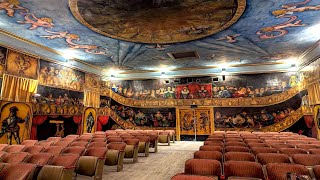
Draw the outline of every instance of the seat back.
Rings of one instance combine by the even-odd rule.
[[[231,161],[229,160],[236,161],[250,161],[254,162],[255,160],[255,158],[253,154],[245,152],[228,152],[224,154],[224,161]]]
[[[214,142],[210,141],[206,141],[205,140],[204,145],[219,146],[223,147],[225,145],[221,142]]]
[[[242,142],[226,142],[225,145],[226,147],[231,146],[239,146],[246,147],[246,144]]]
[[[76,168],[75,167],[77,162],[80,156],[76,154],[61,154],[59,155],[54,157],[50,163],[50,165],[61,166],[65,168],[66,169]]]
[[[8,153],[20,152],[27,146],[23,145],[8,145],[10,146],[6,146],[2,151],[4,151]]]
[[[40,140],[37,144],[37,145],[41,145],[42,146],[47,147],[51,146],[54,142],[53,141],[49,141],[43,140],[41,142]]]
[[[46,148],[42,150],[42,152],[47,153],[51,153],[57,155],[61,153],[63,151],[64,147],[58,146],[48,146],[50,147],[46,147]]]
[[[88,144],[87,148],[94,147],[106,147],[107,145],[107,143],[105,142],[90,142],[92,143]]]
[[[256,155],[260,153],[276,153],[278,152],[277,149],[269,147],[253,147],[252,146],[251,151],[254,155]]]
[[[228,161],[224,163],[224,173],[225,179],[227,179],[231,176],[242,177],[247,177],[256,178],[265,179],[264,176],[263,172],[262,167],[259,163],[246,161]]]
[[[126,146],[126,143],[120,142],[111,142],[113,143],[109,143],[107,146],[108,149],[118,150],[123,152]]]
[[[182,174],[178,174],[174,176],[170,179],[173,180],[217,180],[217,178],[205,176],[195,175]]]
[[[64,149],[62,153],[67,153],[76,154],[80,156],[82,156],[84,153],[86,149],[85,147],[75,146],[73,147],[68,147]]]
[[[218,146],[205,145],[203,146],[202,146],[198,149],[201,151],[214,151],[223,152],[223,151],[222,147]]]
[[[267,173],[268,179],[281,180],[287,180],[287,174],[290,173],[295,173],[299,175],[306,175],[310,177],[311,177],[308,170],[305,166],[301,165],[285,163],[268,163],[266,166]]]
[[[77,141],[72,143],[68,146],[72,147],[76,146],[83,147],[87,147],[88,143],[89,142],[83,141]]]
[[[100,158],[105,158],[106,156],[106,152],[107,154],[108,148],[106,147],[90,147],[92,148],[87,148],[87,149],[84,154],[86,156],[92,156]]]
[[[28,153],[24,152],[17,152],[15,153],[7,153],[1,160],[1,162],[12,164],[15,164],[23,162],[27,157],[28,155]]]
[[[106,142],[106,138],[94,138],[90,141],[93,142]]]
[[[49,162],[53,159],[54,155],[49,153],[38,153],[36,154],[32,154],[27,157],[24,161],[24,162],[38,165],[39,166],[43,166],[49,164]]]
[[[0,151],[1,151],[8,146],[10,145],[6,144],[0,144]]]
[[[206,159],[190,159],[185,162],[185,173],[188,174],[197,175],[212,176],[216,176],[220,177],[221,175],[221,166],[220,162],[216,160]]]
[[[257,155],[257,159],[260,164],[264,165],[270,163],[291,163],[290,160],[289,156],[285,154],[271,153],[260,153],[258,154]]]
[[[249,149],[247,147],[237,146],[229,146],[225,148],[225,152],[249,152]]]
[[[20,163],[22,164],[14,164],[6,165],[1,171],[0,175],[0,179],[5,180],[31,180],[36,169],[36,165],[32,164]]]
[[[28,146],[32,146],[38,143],[38,140],[25,140],[20,144],[23,145]]]
[[[221,152],[213,151],[196,151],[194,154],[194,158],[197,159],[212,159],[217,160],[221,162],[222,160],[222,154]]]
[[[44,147],[40,145],[36,145],[32,146],[29,146],[23,149],[23,152],[26,152],[31,154],[35,154],[40,153],[43,149],[44,151]]]
[[[59,137],[50,137],[46,139],[48,140],[46,141],[53,141],[55,143],[61,140],[63,138]]]
[[[320,165],[320,155],[312,154],[294,154],[293,156],[292,154],[292,159],[295,164],[298,164],[306,166],[311,166]]]
[[[281,148],[278,150],[282,153],[286,154],[291,157],[292,155],[297,154],[307,154],[309,153],[305,150],[300,148]]]

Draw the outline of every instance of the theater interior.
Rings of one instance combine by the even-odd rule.
[[[0,180],[178,180],[303,180],[320,179],[320,0],[89,0],[0,0]]]

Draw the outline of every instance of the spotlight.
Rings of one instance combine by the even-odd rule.
[[[110,80],[115,80],[116,79],[115,75],[111,74],[113,75],[110,75]]]
[[[165,72],[161,72],[161,73],[160,77],[163,78],[167,77]]]

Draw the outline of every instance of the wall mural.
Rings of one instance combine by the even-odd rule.
[[[0,143],[3,144],[19,144],[23,141],[30,138],[30,134],[32,113],[30,108],[27,104],[21,103],[12,103],[2,102],[1,107],[1,112]]]
[[[101,84],[100,81],[100,77],[98,75],[87,73],[85,73],[85,84],[86,88],[85,86],[86,89],[97,90],[99,91],[100,89]]]
[[[93,133],[95,132],[96,124],[96,116],[97,118],[96,110],[93,108],[86,108],[84,112],[83,121],[83,133]]]
[[[303,91],[290,99],[282,103],[270,106],[264,107],[253,107],[247,108],[249,107],[226,108],[220,107],[214,108],[214,120],[216,128],[247,128],[260,129],[263,127],[269,126],[283,121],[287,117],[294,113],[301,105],[301,101],[302,97],[306,94],[306,91]]]
[[[156,127],[175,127],[176,125],[176,121],[175,108],[142,108],[128,107],[120,104],[112,100],[111,101],[111,109],[116,112],[118,116],[119,116],[124,120],[129,122],[137,126]]]
[[[292,87],[295,87],[298,83],[300,79],[299,75],[294,73],[278,73],[274,74],[243,75],[231,76],[226,76],[225,81],[212,82],[212,77],[194,78],[173,79],[163,80],[151,80],[129,81],[114,81],[104,84],[113,91],[125,97],[139,99],[192,99],[215,98],[229,98],[252,97],[258,97],[267,96],[280,93],[287,90]]]
[[[41,85],[58,87],[60,88],[74,90],[79,91],[83,91],[85,79],[85,73],[70,68],[65,66],[50,62],[42,60],[40,61],[40,65],[39,84]]]
[[[4,73],[6,68],[5,67],[6,64],[7,50],[6,48],[0,46],[0,77],[1,79]]]
[[[40,96],[34,96],[33,99],[33,113],[39,115],[82,115],[83,109],[83,93],[81,92],[72,91],[61,89],[43,86],[38,86],[38,94],[42,95]]]
[[[35,79],[38,79],[38,59],[21,53],[10,50],[9,49],[7,57],[6,68],[7,68],[6,73],[13,75],[18,76]]]
[[[316,105],[314,108],[314,116],[316,121],[314,122],[317,122],[318,129],[320,129],[320,105]]]

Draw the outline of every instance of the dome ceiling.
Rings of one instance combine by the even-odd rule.
[[[320,26],[320,0],[237,0],[151,0],[117,0],[94,0],[90,1],[78,0],[41,0],[5,0],[0,2],[0,45],[18,48],[28,52],[34,52],[49,59],[64,61],[61,55],[74,58],[84,66],[80,67],[89,67],[99,75],[102,69],[119,68],[128,72],[147,72],[156,70],[163,66],[169,67],[182,74],[190,75],[187,70],[203,69],[224,63],[235,64],[239,67],[255,64],[255,69],[264,69],[266,64],[272,65],[268,68],[275,71],[280,61],[288,61],[302,56],[307,49],[316,43],[320,38],[319,32]],[[173,59],[167,53],[192,51],[197,54],[197,58]],[[240,72],[241,67],[233,69]]]
[[[120,0],[114,1],[94,0],[90,1],[84,0],[70,0],[70,8],[73,14],[82,24],[99,33],[114,38],[133,42],[150,43],[155,43],[159,44],[183,42],[197,39],[208,36],[225,29],[237,21],[242,14],[245,8],[245,0],[226,0],[222,1],[202,0],[136,0],[132,1]]]

